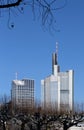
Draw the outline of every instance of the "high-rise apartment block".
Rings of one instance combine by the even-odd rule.
[[[34,104],[34,80],[30,79],[16,80],[18,79],[12,81],[11,99],[12,98],[13,109],[19,108],[22,109],[32,108]]]
[[[57,56],[58,58],[57,52],[57,50],[55,54],[54,52],[52,55],[52,75],[51,75],[47,77],[43,80],[41,80],[41,98],[42,108],[45,109],[52,109],[56,110],[57,109],[58,111],[62,110],[69,111],[73,111],[74,95],[74,72],[73,70],[69,70],[65,72],[61,72],[60,70],[60,66],[58,65]]]

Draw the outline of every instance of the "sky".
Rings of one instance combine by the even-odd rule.
[[[66,71],[70,69],[74,69],[74,98],[75,102],[84,102],[84,57],[83,59],[84,53],[84,4],[84,0],[68,0],[68,2],[66,6],[62,9],[55,12],[56,24],[57,29],[61,31],[57,32],[59,31],[52,31],[52,33],[49,31],[43,28],[41,24],[41,20],[37,20],[39,19],[37,17],[34,21],[32,11],[29,6],[25,8],[23,13],[22,14],[18,12],[18,15],[13,17],[10,21],[12,24],[14,21],[14,28],[9,30],[8,25],[8,18],[4,11],[3,14],[0,18],[0,96],[2,96],[5,94],[10,97],[11,88],[11,84],[12,80],[16,79],[16,71],[18,74],[18,79],[20,80],[24,78],[34,79],[35,81],[35,98],[40,101],[41,83],[40,85],[41,80],[52,73],[52,53],[55,52],[56,46],[56,42],[58,42],[58,63],[60,66],[62,72]]]

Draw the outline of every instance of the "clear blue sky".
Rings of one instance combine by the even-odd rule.
[[[18,72],[18,79],[29,78],[35,79],[35,97],[39,99],[40,99],[40,80],[51,74],[52,70],[52,54],[55,50],[55,45],[57,40],[59,42],[58,59],[59,64],[61,69],[61,71],[66,71],[70,69],[74,69],[74,95],[75,101],[77,101],[84,102],[84,57],[83,59],[84,53],[84,0],[68,0],[68,2],[67,6],[63,9],[56,12],[56,14],[57,28],[60,29],[60,32],[54,32],[52,36],[48,31],[45,31],[42,29],[41,22],[37,20],[33,21],[33,16],[29,7],[25,9],[24,15],[19,13],[17,17],[16,16],[12,19],[15,23],[15,26],[13,30],[8,29],[7,24],[7,16],[3,15],[4,16],[0,18],[0,95],[7,94],[5,95],[10,95],[11,86],[11,82],[15,79],[15,73]]]

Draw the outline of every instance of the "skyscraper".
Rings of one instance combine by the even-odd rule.
[[[30,79],[28,79],[16,80],[18,79],[12,81],[11,99],[12,98],[13,109],[19,108],[22,109],[32,108],[34,104],[34,80]]]
[[[58,65],[58,61],[57,46],[56,48],[56,52],[52,54],[52,74],[44,79],[45,80],[41,80],[41,100],[42,108],[45,109],[54,109],[60,111],[60,110],[71,111],[73,110],[74,94],[74,72],[73,70],[69,70],[65,72],[60,72],[60,66]]]

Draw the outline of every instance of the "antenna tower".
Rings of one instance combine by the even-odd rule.
[[[16,81],[18,78],[18,73],[16,71],[15,75]]]
[[[58,62],[58,42],[56,42],[56,50],[57,60]]]

